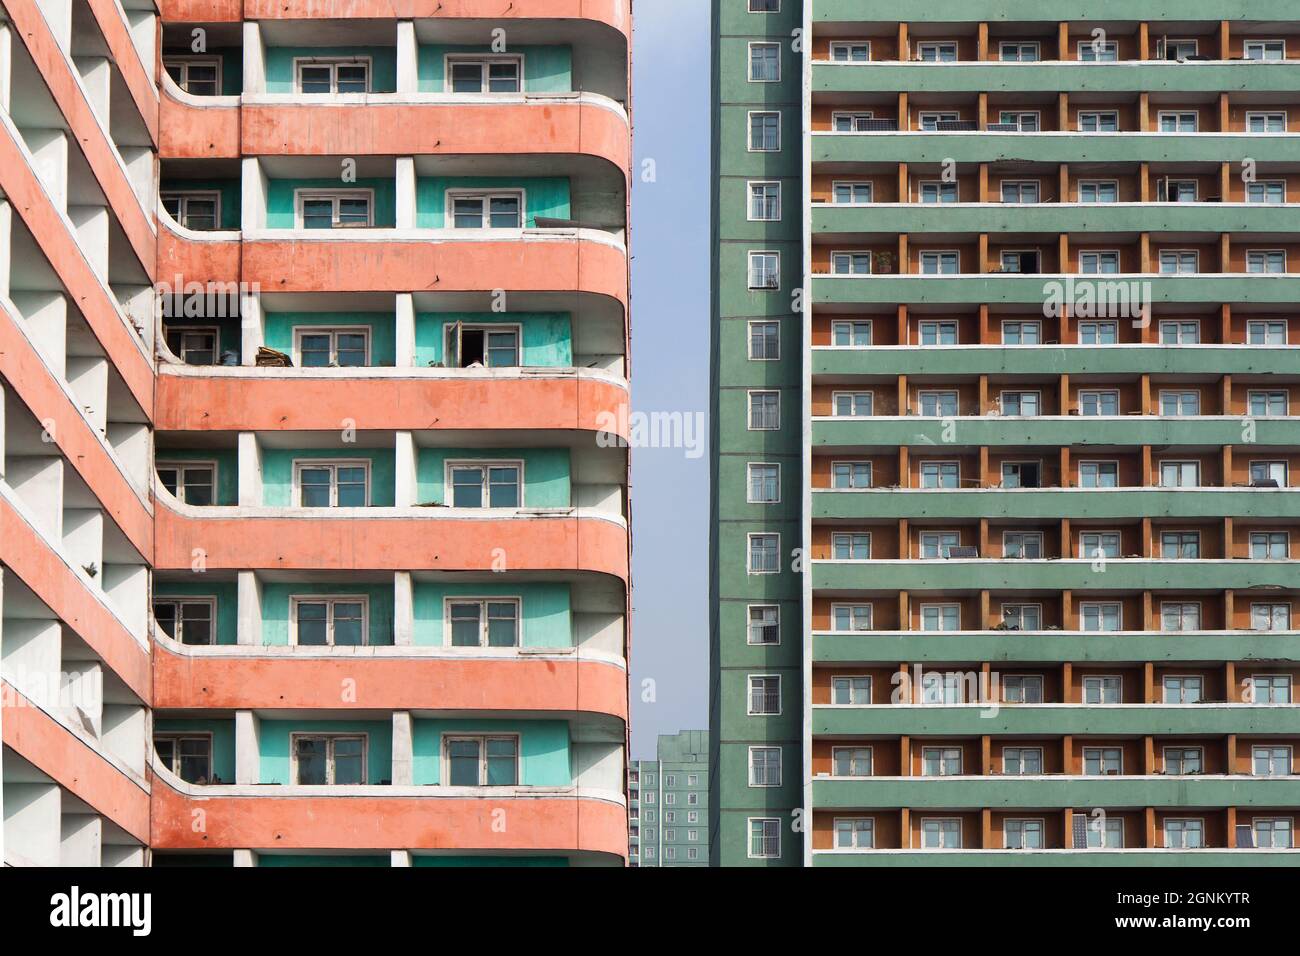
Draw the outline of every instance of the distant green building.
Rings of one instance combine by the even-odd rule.
[[[709,861],[708,798],[708,730],[691,730],[658,737],[657,759],[631,761],[629,770],[630,848],[629,861],[631,866],[707,866]]]

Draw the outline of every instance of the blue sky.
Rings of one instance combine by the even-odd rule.
[[[710,5],[707,0],[635,0],[633,105],[634,163],[631,306],[633,407],[636,412],[686,412],[707,417],[709,393],[710,283]],[[708,562],[709,466],[706,427],[702,455],[691,460],[684,449],[632,448],[633,567],[632,698],[632,757],[652,758],[657,734],[707,727],[708,671]],[[653,159],[655,182],[642,182],[643,162]],[[653,680],[654,702],[642,701],[644,680]]]

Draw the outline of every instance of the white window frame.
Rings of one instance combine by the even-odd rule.
[[[959,249],[942,249],[940,250],[921,250],[918,256],[918,264],[921,269],[920,275],[942,276],[947,275],[961,275],[961,254]],[[924,271],[924,264],[927,256],[936,257],[941,265],[944,256],[954,256],[956,261],[956,271],[951,273],[941,271],[929,273]]]
[[[220,231],[222,227],[221,215],[222,211],[221,192],[217,190],[196,190],[168,189],[159,193],[160,204],[170,199],[179,200],[178,217],[173,217],[180,227],[197,231],[209,231],[195,229],[185,223],[188,217],[187,206],[191,200],[210,201],[214,202],[213,231]]]
[[[1282,49],[1280,59],[1284,61],[1287,57],[1287,42],[1285,38],[1256,38],[1254,39],[1246,39],[1243,44],[1243,55],[1247,60],[1268,61],[1274,61],[1278,58],[1264,56],[1260,57],[1250,57],[1249,52],[1252,46],[1256,47],[1265,48],[1270,44],[1280,44]]]
[[[1203,487],[1202,483],[1201,464],[1200,460],[1168,459],[1158,459],[1156,469],[1160,482],[1157,487],[1182,488],[1196,488]],[[1177,465],[1181,475],[1182,469],[1186,466],[1191,465],[1195,466],[1195,483],[1191,485],[1185,485],[1181,483],[1174,485],[1163,485],[1163,472],[1166,465]]]
[[[752,461],[746,463],[746,504],[775,505],[781,504],[782,499],[782,486],[783,470],[780,462]],[[753,487],[753,470],[756,466],[768,468],[776,467],[776,489],[777,493],[775,499],[769,500],[759,500],[752,497]]]
[[[173,764],[163,764],[174,776],[182,779],[180,769],[180,743],[184,740],[205,740],[208,747],[208,767],[204,779],[211,782],[215,772],[214,734],[210,731],[190,731],[169,730],[154,732],[150,744],[150,753],[161,761],[161,756],[156,754],[157,741],[164,740],[171,742],[173,750]]]
[[[1119,112],[1115,110],[1079,110],[1077,114],[1077,131],[1101,134],[1109,132],[1121,133]],[[1101,118],[1113,115],[1115,129],[1110,131],[1101,129]],[[1084,117],[1095,117],[1097,129],[1092,130],[1084,130]]]
[[[772,717],[781,716],[783,712],[783,685],[782,674],[754,673],[746,674],[746,705],[747,716],[755,716]],[[753,710],[754,694],[753,681],[756,679],[768,680],[775,679],[776,683],[776,710],[772,712],[757,712]]]
[[[754,222],[780,222],[783,217],[783,183],[779,180],[749,180],[746,184],[746,207],[747,221]],[[775,203],[776,213],[774,217],[754,217],[754,187],[775,187],[776,193]]]
[[[495,788],[499,786],[523,786],[523,774],[522,735],[518,733],[485,731],[442,732],[440,742],[440,778],[442,786],[451,786],[451,763],[450,746],[454,741],[473,740],[479,743],[479,782],[474,786],[482,788]],[[487,783],[488,775],[488,759],[487,746],[488,740],[513,739],[515,744],[515,784],[497,785]],[[647,805],[653,801],[646,799]]]
[[[1119,58],[1118,40],[1078,40],[1076,50],[1076,55],[1079,62],[1099,63],[1112,62],[1118,62]],[[1114,51],[1114,60],[1103,59],[1098,55],[1094,60],[1085,60],[1083,53],[1086,48],[1093,50],[1094,54],[1100,53],[1096,47],[1101,47],[1103,51]]]
[[[218,462],[214,459],[177,460],[164,458],[156,461],[154,465],[155,471],[168,469],[177,471],[177,500],[187,504],[184,494],[184,471],[189,468],[210,468],[212,475],[212,504],[216,505],[218,501]],[[205,507],[197,504],[193,507]]]
[[[778,320],[764,319],[753,319],[746,322],[748,361],[768,362],[781,361],[781,347],[780,324]],[[772,356],[755,356],[753,347],[755,326],[772,326],[776,328],[777,334],[775,339],[776,345],[776,354]]]
[[[861,490],[856,484],[852,484],[854,475],[850,471],[850,480],[851,484],[849,488],[838,488],[834,487],[835,468],[838,465],[847,465],[851,466],[866,465],[868,484],[862,487],[867,488],[873,487],[873,464],[870,460],[838,459],[831,462],[831,490],[842,491]]]
[[[749,83],[778,83],[782,81],[783,73],[782,55],[784,52],[782,43],[778,41],[760,40],[752,40],[747,42],[746,76]],[[753,52],[756,47],[775,47],[777,52],[776,63],[776,74],[774,78],[764,79],[755,79],[753,69],[754,61]]]
[[[830,276],[839,278],[869,276],[874,274],[874,254],[867,250],[834,250],[829,253]],[[868,267],[866,272],[853,271],[852,266],[856,257],[860,257],[865,255]],[[836,272],[836,261],[841,257],[848,257],[851,271],[845,272]]]
[[[831,399],[832,417],[844,417],[861,418],[872,417],[874,413],[874,391],[867,389],[863,390],[838,390],[832,392]],[[838,416],[839,399],[843,397],[850,398],[853,408],[853,414],[846,416]],[[866,403],[871,407],[871,411],[864,415],[857,414],[858,398],[866,396]]]
[[[964,848],[964,823],[960,817],[921,817],[920,822],[919,837],[922,850],[931,850],[944,851],[959,850]],[[937,823],[941,825],[939,832],[940,838],[940,845],[935,847],[925,847],[925,827],[927,823]],[[942,825],[949,823],[957,823],[956,846],[947,846],[947,839],[946,830]]]
[[[475,232],[499,234],[514,229],[523,229],[527,227],[528,217],[527,208],[527,190],[520,186],[502,189],[448,188],[444,194],[444,223],[446,228],[462,232]],[[518,199],[519,226],[498,228],[488,224],[491,217],[491,202],[495,199]],[[482,225],[476,229],[472,227],[459,228],[455,224],[455,203],[459,200],[479,200],[482,204]]]
[[[746,817],[746,841],[747,859],[777,859],[781,858],[782,842],[782,825],[779,817]],[[768,824],[775,824],[776,840],[775,851],[770,853],[754,853],[754,846],[753,823],[762,823],[765,831]],[[766,842],[766,833],[762,837]]]
[[[318,57],[310,56],[293,58],[293,70],[294,96],[319,96],[364,95],[373,92],[374,71],[372,59],[368,54],[358,56]],[[364,94],[339,94],[338,89],[338,70],[339,66],[364,66],[366,71],[366,89]],[[303,91],[302,67],[330,67],[330,91],[326,93],[307,93]]]
[[[210,94],[193,94],[188,88],[188,74],[190,66],[211,66],[215,68],[215,77],[216,89],[212,95],[217,96],[222,95],[223,68],[223,56],[219,54],[163,54],[164,73],[170,66],[180,66],[183,78],[179,81],[172,80],[181,90],[193,96],[206,96]]]
[[[468,509],[476,511],[511,510],[511,506],[495,509],[490,503],[490,468],[511,467],[518,469],[519,504],[512,507],[517,508],[526,508],[526,487],[525,462],[521,459],[483,459],[447,459],[444,464],[444,497],[447,507],[455,507],[454,502],[453,469],[474,468],[481,469],[483,473],[481,488],[483,504],[478,507]]]
[[[779,389],[748,389],[746,393],[746,419],[748,431],[777,431],[781,430],[782,410]],[[770,427],[759,428],[753,427],[753,410],[752,397],[756,394],[760,395],[773,394],[777,395],[776,410],[776,424]]]
[[[998,46],[998,62],[1041,62],[1041,42],[1036,40],[1000,40]],[[1015,59],[1004,59],[1004,49],[1008,46],[1013,46],[1017,48],[1017,55]],[[1020,57],[1020,53],[1025,48],[1032,48],[1034,55],[1033,60],[1025,60]]]
[[[1080,601],[1079,606],[1079,615],[1080,631],[1084,633],[1113,633],[1100,628],[1094,631],[1090,631],[1082,627],[1085,608],[1092,607],[1103,608],[1114,606],[1118,610],[1116,633],[1124,630],[1123,614],[1124,610],[1122,601]],[[1099,613],[1098,620],[1103,620],[1106,615]],[[1092,676],[1113,676],[1111,675],[1088,675]]]
[[[874,203],[874,183],[869,180],[833,180],[831,186],[831,205],[835,205],[855,207],[868,205]],[[835,198],[841,186],[851,188],[854,192],[864,188],[868,196],[865,200],[846,203],[839,203]]]
[[[330,335],[330,357],[336,360],[338,351],[337,337],[341,334],[362,334],[365,338],[364,367],[370,367],[372,362],[371,346],[373,337],[371,327],[366,325],[356,326],[308,326],[296,325],[292,327],[293,343],[292,355],[294,363],[297,367],[304,367],[302,363],[302,338],[306,335]],[[331,365],[325,367],[339,367]]]
[[[361,607],[361,646],[369,646],[370,604],[369,596],[364,594],[294,594],[290,596],[289,646],[299,646],[299,607],[303,604],[326,604],[326,645],[300,645],[314,647],[323,646],[328,647],[353,645],[335,645],[334,638],[335,605],[345,603],[359,603]]]
[[[305,230],[304,203],[310,200],[331,200],[333,205],[331,229],[373,228],[375,216],[375,194],[373,189],[365,187],[330,189],[323,189],[311,187],[302,187],[294,190],[295,218],[295,229]],[[339,226],[339,210],[340,200],[365,198],[367,202],[367,220],[364,226]]]
[[[1286,249],[1252,249],[1246,251],[1247,274],[1258,275],[1278,275],[1289,274],[1289,257]],[[1282,272],[1267,271],[1259,272],[1250,272],[1249,265],[1252,256],[1257,257],[1261,256],[1266,257],[1273,256],[1278,254],[1282,255]]]
[[[933,60],[923,61],[933,63],[960,62],[960,43],[955,40],[933,40],[917,42],[916,57],[918,61],[923,60],[925,51],[929,48],[940,50],[945,47],[951,47],[954,55],[953,60],[944,60],[937,57]]]
[[[150,619],[157,628],[155,606],[165,604],[174,606],[174,629],[177,633],[168,637],[177,643],[183,644],[183,609],[185,605],[203,605],[209,608],[210,640],[204,645],[187,645],[191,646],[214,646],[218,643],[217,624],[218,600],[216,596],[202,595],[154,595],[150,602]]]
[[[1080,204],[1096,205],[1110,204],[1114,202],[1119,202],[1120,191],[1118,179],[1080,179],[1076,185],[1077,192],[1081,198],[1084,185],[1090,186],[1099,194],[1103,187],[1113,186],[1115,191],[1115,200],[1110,200],[1095,199],[1091,200],[1078,199]]]
[[[836,817],[832,819],[832,836],[833,848],[837,850],[850,850],[855,851],[875,848],[874,816]],[[865,845],[858,843],[858,831],[855,827],[852,831],[853,838],[851,847],[844,847],[839,844],[838,836],[840,824],[845,823],[856,824],[865,821],[871,825],[866,832],[869,836],[869,842]]]
[[[1037,817],[1008,817],[1003,820],[1003,829],[1004,849],[1013,849],[1019,851],[1031,851],[1035,849],[1046,849],[1047,836],[1045,818]],[[1042,845],[1036,848],[1024,846],[1024,824],[1038,824]],[[1016,848],[1009,847],[1009,829],[1012,824],[1019,824],[1021,829],[1021,846]]]
[[[1166,633],[1180,633],[1204,629],[1203,604],[1198,600],[1161,600],[1160,605],[1160,631]],[[1185,624],[1186,610],[1195,607],[1196,621],[1196,627],[1182,627],[1172,630],[1165,628],[1165,616],[1166,608],[1173,609],[1177,607],[1180,625]]]
[[[778,292],[781,288],[781,252],[777,250],[766,250],[761,249],[747,251],[747,286],[749,292]],[[774,285],[754,285],[755,276],[754,263],[756,257],[767,257],[769,256],[775,257],[775,267],[771,273],[776,280]]]
[[[444,55],[444,69],[443,88],[449,95],[466,96],[491,94],[498,96],[517,96],[525,93],[525,54],[490,54],[450,53]],[[476,64],[480,66],[481,88],[477,93],[453,93],[453,67]],[[490,66],[503,63],[513,63],[517,66],[518,91],[490,91]]]
[[[830,604],[830,633],[847,634],[861,633],[874,629],[874,603],[869,601],[864,603],[836,602]],[[836,625],[836,611],[846,608],[850,610],[850,620],[855,616],[854,612],[859,609],[866,608],[867,628],[859,629],[851,627],[847,630],[841,630]]]
[[[453,629],[452,604],[480,604],[479,630],[479,648],[489,648],[504,649],[509,647],[520,648],[524,647],[524,628],[523,599],[522,595],[485,595],[469,594],[465,595],[445,595],[443,601],[443,647],[471,647],[475,645],[453,645]],[[514,604],[516,611],[516,641],[514,645],[499,646],[489,645],[488,638],[490,619],[488,605],[493,603]]]
[[[1078,251],[1077,268],[1078,273],[1082,275],[1102,275],[1121,274],[1123,270],[1122,253],[1117,249],[1087,249]],[[1112,273],[1106,272],[1101,269],[1102,257],[1113,256],[1116,264],[1116,271]],[[1097,257],[1097,264],[1098,268],[1096,272],[1087,272],[1084,267],[1085,257]]]
[[[338,488],[337,470],[341,467],[350,468],[359,467],[365,470],[366,500],[364,507],[370,507],[373,499],[372,461],[368,458],[352,459],[341,458],[293,459],[292,469],[291,499],[296,507],[321,507],[302,505],[302,487],[300,478],[301,470],[328,467],[331,471],[330,491],[332,504],[326,507],[337,508]]]
[[[858,126],[859,121],[871,121],[875,119],[873,110],[833,110],[831,116],[831,132],[855,134],[868,131]],[[848,118],[850,122],[850,129],[844,130],[837,129],[840,119]]]
[[[764,789],[783,786],[784,764],[782,750],[779,746],[761,745],[754,745],[747,748],[747,775],[748,787],[758,789]],[[776,769],[776,783],[761,783],[755,782],[755,751],[773,751],[777,754]]]
[[[1285,135],[1289,129],[1289,115],[1287,110],[1253,110],[1246,112],[1244,133],[1251,135]],[[1266,131],[1252,134],[1250,130],[1251,118],[1264,117],[1266,126],[1268,118],[1278,117],[1279,115],[1282,119],[1283,130],[1279,133]]]
[[[1001,179],[999,183],[999,193],[999,202],[1010,205],[1040,204],[1042,200],[1042,192],[1041,181],[1037,179]],[[1015,187],[1018,197],[1022,195],[1026,187],[1032,187],[1037,198],[1031,201],[1027,201],[1022,198],[1018,198],[1013,202],[1008,202],[1005,197],[1005,190],[1009,187]]]
[[[335,766],[334,743],[340,739],[360,739],[362,743],[361,754],[361,782],[355,786],[367,786],[369,779],[369,733],[364,731],[328,732],[303,731],[290,733],[290,778],[293,786],[323,786],[318,784],[298,784],[299,767],[296,743],[301,739],[321,738],[327,740],[326,759],[326,776],[327,782],[324,786],[334,786]]]
[[[783,145],[782,126],[783,116],[781,110],[747,110],[746,129],[747,151],[753,153],[782,153]],[[755,116],[776,116],[776,147],[772,149],[759,149],[755,147],[753,139],[753,124]]]
[[[779,604],[747,604],[745,624],[746,632],[746,642],[748,646],[767,647],[773,647],[781,645],[781,609]],[[773,609],[776,613],[775,625],[777,640],[770,642],[752,640],[751,615],[754,609]]]
[[[746,559],[747,575],[758,575],[781,574],[781,532],[751,532],[746,534]],[[750,560],[753,554],[753,538],[758,537],[769,537],[776,537],[777,568],[773,570],[753,570]]]
[[[871,50],[872,46],[870,40],[841,40],[829,42],[828,50],[829,62],[842,64],[847,63],[865,63],[871,61]],[[853,47],[866,47],[867,60],[852,60],[851,55]],[[846,60],[835,60],[835,54],[837,48],[848,48],[850,52],[850,58]]]
[[[1247,325],[1245,344],[1255,347],[1268,347],[1275,344],[1289,345],[1289,322],[1284,319],[1259,319],[1257,320],[1248,320]],[[1281,325],[1283,334],[1281,343],[1271,343],[1267,342],[1270,326]],[[1265,341],[1261,343],[1251,343],[1251,326],[1262,327],[1263,335]]]

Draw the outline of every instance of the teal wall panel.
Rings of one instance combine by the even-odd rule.
[[[395,500],[395,455],[393,449],[353,448],[346,447],[335,449],[263,449],[263,504],[272,507],[289,507],[292,503],[292,487],[293,465],[295,461],[308,459],[353,460],[366,459],[371,462],[370,489],[371,507],[392,507]]]
[[[537,367],[573,367],[572,325],[570,313],[417,313],[415,335],[415,363],[418,368],[441,364],[444,360],[447,326],[459,322],[476,325],[503,324],[518,324],[521,332],[521,361],[523,365]]]
[[[522,55],[524,62],[524,91],[532,93],[555,92],[569,92],[573,90],[572,71],[572,49],[567,46],[521,46],[508,49],[509,53]],[[431,44],[420,46],[418,57],[418,88],[420,92],[437,93],[446,91],[446,72],[445,57],[449,54],[487,54],[491,52],[486,46],[455,46]]]
[[[415,581],[413,590],[414,624],[414,644],[425,646],[446,646],[450,641],[445,612],[445,599],[449,597],[519,597],[521,601],[521,647],[570,647],[573,643],[570,585],[559,583],[530,583],[475,585],[447,585],[440,582]]]
[[[439,785],[442,775],[441,743],[444,734],[518,734],[520,738],[520,781],[522,785],[559,787],[572,785],[570,760],[568,724],[562,721],[450,720],[427,720],[417,719],[413,722],[414,778],[415,785]]]
[[[291,785],[290,741],[293,734],[316,733],[364,733],[368,735],[367,752],[367,784],[372,785],[391,780],[392,766],[392,721],[295,721],[262,719],[260,730],[260,783]]]
[[[420,448],[417,471],[417,496],[420,503],[446,504],[446,461],[491,459],[522,460],[524,464],[524,487],[522,504],[527,507],[568,507],[571,503],[569,450],[564,448],[490,449],[470,449]]]

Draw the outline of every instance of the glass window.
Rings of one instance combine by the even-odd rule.
[[[780,428],[780,393],[775,391],[754,391],[749,393],[749,430],[776,430]]]
[[[837,632],[848,632],[867,631],[872,629],[873,609],[872,604],[833,604],[831,610],[832,629]]]
[[[215,643],[216,597],[175,598],[159,597],[153,601],[153,611],[156,624],[167,636],[185,645],[209,645]]]
[[[1161,487],[1199,487],[1199,462],[1166,462],[1160,462]]]
[[[763,152],[780,151],[780,112],[755,112],[749,114],[749,150]]]
[[[1083,751],[1083,774],[1089,776],[1110,775],[1118,775],[1122,773],[1122,749],[1118,747],[1086,747]]]
[[[340,94],[369,92],[370,64],[368,60],[355,59],[323,60],[313,59],[309,61],[297,60],[298,92],[305,94]]]
[[[959,463],[948,461],[925,461],[920,464],[921,482],[921,488],[944,488],[955,489],[960,487]]]
[[[868,346],[872,344],[872,323],[869,319],[861,321],[836,321],[832,323],[832,340],[834,345],[838,347],[857,347]]]
[[[446,738],[447,772],[448,785],[470,787],[493,786],[515,786],[519,784],[518,761],[519,742],[516,736],[458,736]]]
[[[779,253],[773,252],[750,252],[749,257],[749,289],[754,290],[770,291],[779,289],[780,283],[779,271],[780,265]]]
[[[758,42],[749,43],[749,60],[750,64],[749,77],[749,82],[778,82],[781,77],[781,66],[780,61],[781,47],[780,43]]]
[[[781,711],[780,690],[780,676],[758,676],[752,675],[748,677],[749,693],[749,715],[779,715]]]
[[[1079,465],[1079,475],[1080,487],[1087,488],[1112,488],[1118,485],[1118,462],[1081,461]]]
[[[780,643],[780,624],[779,605],[750,605],[748,609],[748,643],[752,645],[776,645]]]
[[[212,737],[207,734],[184,735],[180,734],[159,734],[154,736],[154,747],[159,759],[165,767],[182,780],[190,784],[201,785],[221,782],[214,778],[212,771]]]
[[[1113,203],[1118,201],[1118,183],[1114,181],[1095,181],[1081,180],[1078,187],[1079,191],[1079,203]]]
[[[1120,631],[1121,617],[1121,604],[1112,602],[1087,602],[1080,605],[1080,611],[1082,630],[1087,631]]]
[[[835,776],[846,777],[870,777],[872,773],[872,751],[870,747],[833,747],[832,754],[833,772]]]
[[[520,645],[520,606],[518,600],[505,598],[483,599],[458,598],[448,601],[447,611],[450,624],[450,642],[452,646],[489,647],[514,647]]]
[[[856,392],[850,393],[838,392],[833,394],[833,408],[835,417],[863,417],[872,415],[873,397],[872,392]]]
[[[832,462],[832,487],[836,489],[865,489],[871,487],[872,475],[871,462],[845,462]]]
[[[835,844],[835,849],[867,849],[874,847],[874,820],[870,818],[852,818],[846,819],[838,818],[834,820]]]
[[[955,604],[941,605],[928,604],[921,607],[921,617],[922,631],[953,631],[960,630],[960,606]]]
[[[294,780],[297,785],[360,785],[366,783],[366,737],[362,735],[318,735],[294,734],[293,739],[294,762],[296,770]]]
[[[452,93],[521,93],[521,64],[519,58],[468,58],[448,58],[449,86]]]
[[[832,555],[835,560],[869,560],[871,555],[871,535],[867,533],[834,533],[832,537]]]
[[[298,504],[302,507],[366,507],[369,503],[368,486],[369,462],[295,462],[295,476],[299,491]]]
[[[485,462],[449,463],[447,467],[451,492],[450,506],[460,508],[516,508],[522,506],[522,464],[515,462]]]
[[[833,200],[835,204],[870,204],[873,200],[873,184],[869,182],[835,182],[833,186]]]
[[[749,503],[777,503],[780,499],[780,464],[749,463],[748,470]]]
[[[779,543],[779,534],[750,534],[749,539],[749,573],[776,573],[780,571]]]
[[[754,787],[780,786],[782,770],[781,751],[779,747],[749,747],[749,760],[750,771],[749,786]]]
[[[750,204],[749,219],[756,221],[778,221],[782,218],[781,203],[781,182],[751,182],[749,186],[750,196]]]
[[[363,597],[328,597],[316,598],[294,597],[291,602],[294,613],[295,643],[301,646],[361,646],[368,643],[367,620],[368,600]]]
[[[1286,560],[1289,556],[1289,532],[1250,532],[1250,558],[1256,560]]]

